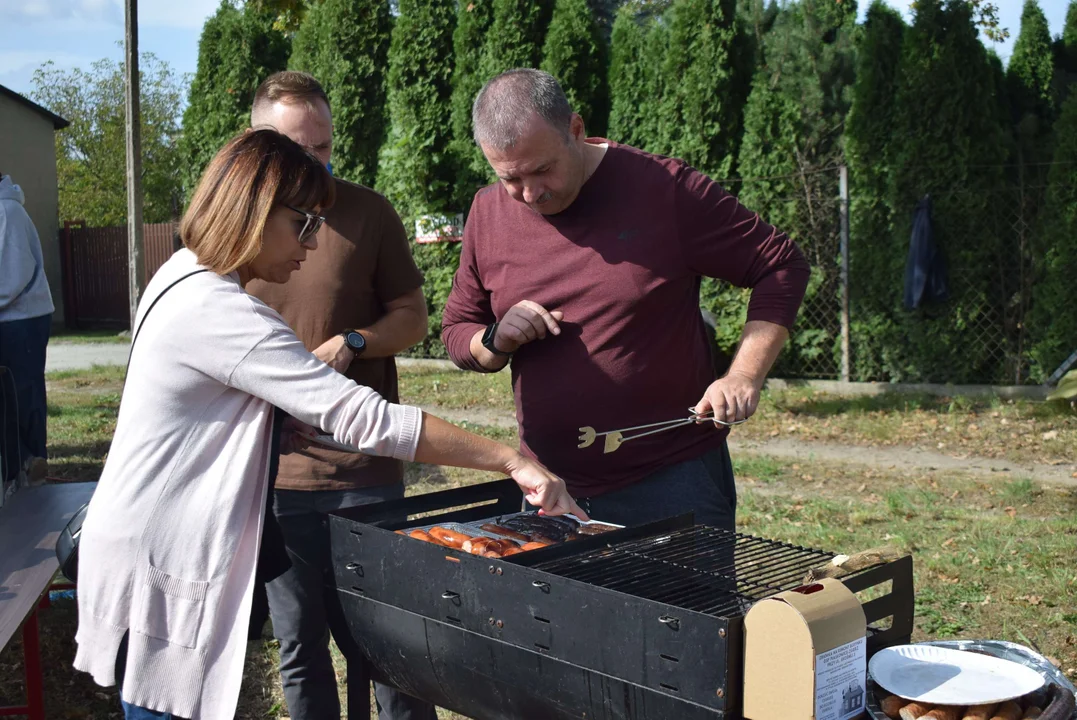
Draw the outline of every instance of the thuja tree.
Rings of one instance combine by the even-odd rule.
[[[784,7],[764,41],[764,64],[757,70],[745,113],[744,138],[739,161],[739,175],[743,178],[740,199],[763,218],[798,241],[814,270],[798,326],[780,366],[787,372],[836,372],[840,337],[838,315],[837,235],[839,176],[836,167],[843,162],[842,136],[855,71],[854,58],[855,5],[819,0],[802,0]]]
[[[553,0],[493,0],[493,19],[486,40],[480,65],[480,74],[484,82],[500,73],[510,69],[521,67],[538,68],[542,59],[542,51],[553,8]]]
[[[412,216],[422,213],[446,213],[452,209],[455,175],[454,163],[450,152],[451,128],[446,120],[451,114],[453,35],[456,17],[456,0],[399,0],[399,16],[393,29],[389,58],[388,97],[390,132],[380,157],[377,188],[387,196],[410,228]]]
[[[467,210],[476,191],[489,180],[490,170],[480,150],[474,142],[472,135],[472,105],[477,94],[486,80],[482,75],[480,67],[485,39],[493,19],[493,0],[469,0],[459,2],[457,20],[453,38],[454,58],[451,105],[452,147],[457,164],[457,174],[454,206],[463,211]]]
[[[1077,93],[1071,92],[1063,105],[1055,127],[1056,141],[1048,179],[1048,188],[1043,215],[1043,235],[1050,240],[1046,248],[1042,279],[1035,286],[1029,324],[1032,338],[1033,378],[1041,381],[1050,375],[1077,347],[1077,310],[1075,306],[1074,280],[1077,276]]]
[[[386,73],[391,36],[392,19],[388,0],[324,0],[308,12],[296,36],[294,53],[289,63],[291,69],[309,72],[321,82],[327,92],[333,112],[334,125],[333,172],[350,181],[371,185],[375,183],[379,150],[385,138],[387,125],[386,100]]]
[[[752,58],[751,46],[741,24],[737,20],[735,0],[683,0],[673,5],[667,17],[669,21],[669,40],[663,64],[665,87],[659,120],[659,132],[664,150],[714,177],[725,178],[733,174],[741,131],[741,120],[751,72]]]
[[[541,68],[558,79],[574,111],[580,114],[590,135],[604,136],[608,128],[609,106],[609,89],[607,81],[609,55],[607,42],[586,0],[557,0],[545,40]]]
[[[391,128],[380,158],[377,186],[396,208],[410,235],[423,215],[443,216],[457,211],[454,204],[456,163],[451,150],[452,127],[445,121],[451,116],[453,34],[457,10],[455,0],[399,0],[399,15],[393,30],[389,60],[388,93]],[[425,277],[424,290],[427,301],[429,331],[419,352],[428,355],[440,348],[441,314],[451,285],[442,282],[442,275],[453,273],[458,263],[458,243],[437,243],[433,245],[413,245],[413,256]]]
[[[901,257],[892,251],[893,234],[892,217],[887,199],[891,157],[890,141],[905,24],[899,13],[881,0],[875,0],[869,8],[858,40],[856,74],[850,110],[846,121],[845,150],[849,171],[851,202],[849,248],[856,270],[850,274],[853,376],[861,380],[877,379],[883,375],[881,357],[891,353],[891,347],[874,341],[875,329],[892,324],[893,298],[872,291],[879,287],[893,287],[894,278],[901,276]]]
[[[979,39],[971,7],[961,0],[922,0],[904,38],[891,135],[889,203],[895,229],[890,266],[902,267],[907,253],[913,214],[917,202],[926,195],[932,197],[934,238],[949,267],[951,300],[912,311],[901,309],[901,275],[875,288],[879,302],[890,302],[896,319],[892,333],[876,338],[893,349],[884,369],[890,379],[933,381],[1013,381],[1008,373],[1009,339],[1005,304],[1014,292],[1014,240],[1005,230],[1012,215],[1012,196],[1006,188],[1003,166],[1009,159],[1007,123],[998,96],[999,74]]]
[[[276,15],[253,7],[241,9],[230,0],[223,0],[216,13],[205,22],[200,39],[197,69],[190,88],[189,104],[183,115],[182,133],[179,144],[184,189],[190,196],[204,168],[221,147],[238,132],[249,126],[250,109],[256,89],[265,77],[286,67],[289,51],[289,42],[283,34],[272,28]]]

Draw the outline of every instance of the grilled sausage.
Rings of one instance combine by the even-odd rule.
[[[992,716],[991,720],[1020,720],[1023,713],[1021,706],[1011,700],[1001,704]]]
[[[498,541],[494,539],[485,537],[474,537],[464,542],[461,549],[471,554],[477,555],[481,555],[485,550],[497,548]]]
[[[901,720],[916,720],[925,715],[931,710],[934,706],[912,702],[902,707],[899,713]]]
[[[464,543],[472,538],[468,536],[436,525],[429,530],[429,534],[441,544],[445,545],[452,548],[461,549]]]
[[[501,526],[494,523],[486,523],[481,526],[482,530],[524,542],[528,542],[531,539],[527,535]]]
[[[548,542],[528,542],[522,546],[521,550],[527,551],[544,548],[549,546],[554,543]]]
[[[960,720],[964,710],[963,706],[951,705],[939,705],[934,708],[920,717],[923,719],[930,720]]]
[[[506,557],[523,552],[522,548],[514,543],[509,547],[505,548],[502,552],[502,557]]]
[[[426,531],[420,529],[416,529],[406,534],[410,537],[419,540],[436,544],[441,544]]]
[[[989,720],[993,717],[999,706],[998,702],[989,704],[969,706],[964,713],[962,720]]]
[[[881,710],[892,720],[898,720],[900,711],[907,703],[907,701],[895,695],[889,695],[881,701],[880,706]]]
[[[1037,718],[1039,718],[1042,713],[1042,709],[1038,707],[1033,705],[1028,707],[1025,711],[1022,717],[1022,720],[1034,720]]]

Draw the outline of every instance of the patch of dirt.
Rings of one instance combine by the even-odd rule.
[[[733,435],[729,443],[731,453],[753,454],[785,459],[806,461],[810,460],[851,463],[903,470],[934,471],[953,471],[996,478],[1027,478],[1035,481],[1077,487],[1077,464],[1056,465],[1021,463],[973,456],[951,456],[927,450],[908,447],[888,447],[854,446],[817,442],[807,442],[788,439],[739,440]]]

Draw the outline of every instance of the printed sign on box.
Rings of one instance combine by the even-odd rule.
[[[865,683],[867,663],[866,652],[866,638],[861,638],[816,656],[816,693],[815,720],[847,720],[861,713],[865,708]]]

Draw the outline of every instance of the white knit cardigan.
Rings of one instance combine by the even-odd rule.
[[[80,545],[78,650],[74,665],[107,687],[116,683],[115,662],[123,633],[130,633],[122,696],[128,703],[194,720],[231,720],[237,706],[267,488],[273,406],[370,454],[413,460],[421,425],[420,410],[387,402],[379,394],[340,375],[308,352],[276,312],[245,292],[235,277],[206,272],[183,280],[162,297],[142,328],[131,359],[113,442],[83,527]],[[138,318],[169,283],[199,267],[192,252],[180,250],[154,276],[139,307]]]

